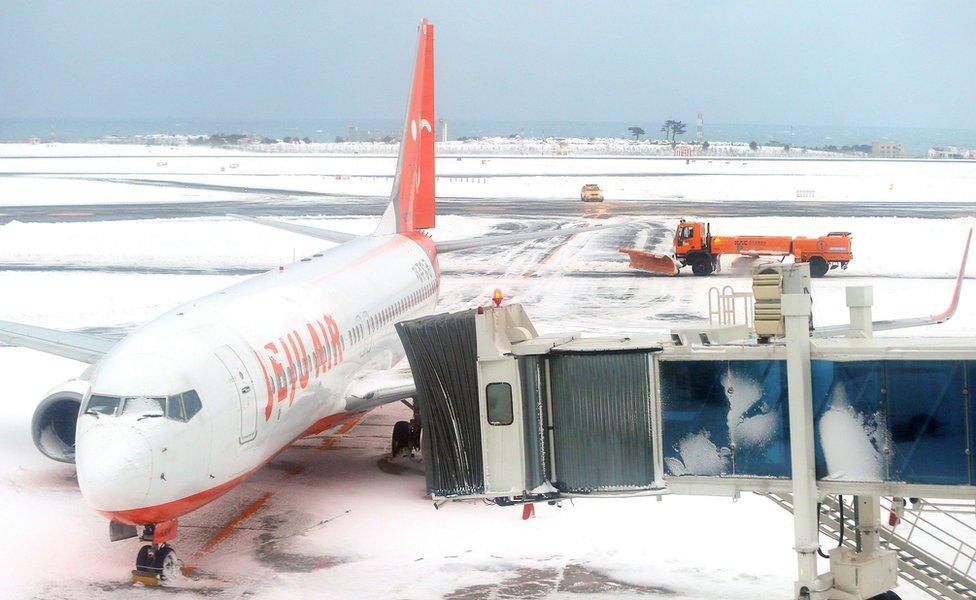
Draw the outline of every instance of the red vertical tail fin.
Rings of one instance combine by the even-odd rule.
[[[425,19],[420,22],[416,59],[408,106],[401,143],[396,174],[391,195],[391,203],[376,231],[385,233],[410,231],[435,227],[434,150],[435,131],[434,102],[434,66],[433,25]]]

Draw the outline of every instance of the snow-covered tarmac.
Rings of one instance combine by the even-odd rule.
[[[578,501],[558,507],[539,506],[537,519],[522,522],[519,509],[457,503],[436,511],[424,496],[420,464],[389,465],[383,458],[398,407],[386,407],[344,435],[330,434],[299,443],[241,487],[186,520],[176,549],[196,570],[174,596],[377,598],[539,598],[564,597],[788,598],[795,577],[790,516],[761,497]],[[695,166],[704,174],[675,174],[691,164],[657,159],[469,159],[439,161],[447,194],[456,196],[434,234],[442,239],[584,222],[623,224],[597,233],[443,257],[442,309],[451,311],[485,301],[496,286],[523,303],[539,329],[602,332],[658,331],[707,316],[707,288],[716,285],[748,289],[748,260],[731,261],[716,278],[654,278],[631,272],[618,246],[667,249],[678,215],[672,210],[641,214],[641,201],[681,204],[690,218],[705,214],[716,233],[815,235],[837,230],[853,231],[855,259],[846,273],[832,273],[814,284],[816,324],[845,321],[844,286],[874,285],[876,319],[939,313],[947,302],[966,230],[976,224],[976,163],[777,161]],[[214,215],[125,216],[129,204],[244,203],[306,222],[360,233],[372,229],[377,200],[246,191],[248,186],[370,196],[383,193],[393,161],[380,157],[300,157],[291,162],[275,157],[216,153],[195,157],[161,149],[126,148],[122,158],[86,158],[109,151],[98,146],[40,148],[32,160],[3,158],[27,152],[8,145],[0,153],[0,319],[119,335],[181,302],[321,249],[323,242]],[[28,427],[34,407],[49,388],[82,372],[82,364],[18,348],[0,348],[0,375],[7,389],[0,427],[0,525],[5,533],[0,568],[0,596],[49,598],[132,597],[153,593],[127,584],[136,542],[109,543],[106,522],[83,505],[71,467],[48,461],[33,448]],[[810,189],[856,213],[859,202],[911,204],[915,218],[803,216],[810,203],[795,192]],[[958,316],[947,326],[911,330],[908,335],[976,335],[976,282],[968,278]],[[606,205],[570,211],[568,201],[594,173],[616,173],[605,182]],[[726,208],[736,201],[768,202],[774,217],[738,216]],[[178,167],[187,174],[164,179],[192,186],[145,185],[145,170]],[[954,218],[924,218],[939,213],[939,203],[952,205]],[[336,179],[334,172],[356,168],[359,179]],[[111,213],[86,210],[92,204],[114,204]],[[63,175],[29,176],[30,169]],[[920,597],[902,586],[903,598]],[[732,167],[753,173],[730,175]]]

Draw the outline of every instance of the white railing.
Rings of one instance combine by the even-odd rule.
[[[736,325],[741,324],[751,327],[753,323],[753,295],[749,292],[736,292],[731,286],[727,285],[720,289],[716,287],[710,288],[708,293],[709,313],[709,325]]]

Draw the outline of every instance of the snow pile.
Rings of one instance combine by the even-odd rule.
[[[832,406],[821,418],[819,422],[820,439],[828,469],[827,479],[847,481],[882,481],[884,465],[878,442],[879,434],[877,428],[867,423],[864,416],[860,414],[849,404],[845,388],[841,385],[836,385],[830,401]]]
[[[680,460],[670,457],[666,459],[671,474],[676,476],[685,475],[716,476],[728,473],[730,464],[731,452],[726,446],[720,449],[711,439],[708,431],[704,430],[698,433],[692,433],[685,436],[679,441],[677,448]]]
[[[778,410],[772,411],[762,402],[763,390],[762,385],[754,379],[736,374],[734,365],[721,379],[729,404],[729,411],[727,417],[730,441],[738,448],[748,447],[760,451],[773,439],[777,432],[780,417]],[[753,412],[757,414],[745,415]]]

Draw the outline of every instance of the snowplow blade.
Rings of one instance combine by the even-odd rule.
[[[632,248],[620,248],[619,252],[627,254],[630,258],[630,266],[631,268],[662,275],[673,276],[678,274],[679,266],[672,256],[668,255],[649,252]]]

